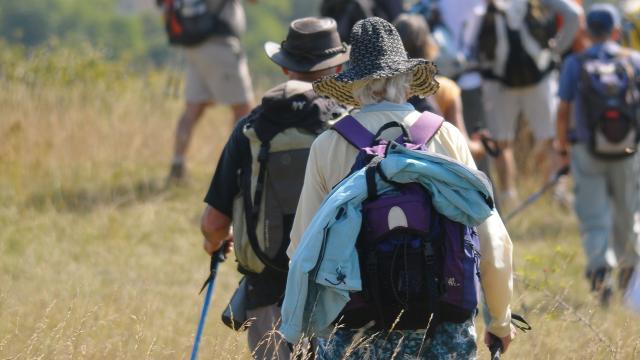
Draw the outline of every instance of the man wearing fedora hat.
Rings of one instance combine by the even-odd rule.
[[[430,60],[408,58],[400,37],[393,25],[382,19],[374,17],[362,20],[355,25],[351,33],[350,68],[338,74],[324,77],[313,84],[318,94],[330,97],[343,104],[356,107],[360,111],[352,112],[349,125],[361,127],[387,141],[402,136],[399,127],[388,127],[393,121],[405,128],[410,128],[424,117],[406,101],[411,95],[428,96],[437,92],[436,68]],[[292,259],[286,294],[283,304],[281,332],[290,341],[294,341],[308,331],[321,333],[326,330],[315,327],[342,321],[334,316],[347,301],[337,287],[326,290],[313,281],[305,281],[304,259],[318,259],[314,269],[318,269],[337,259],[355,252],[346,245],[356,243],[350,239],[342,239],[339,250],[334,248],[338,242],[328,241],[319,246],[305,242],[316,237],[305,232],[319,223],[314,217],[325,200],[329,203],[336,198],[327,196],[351,171],[361,151],[337,131],[326,131],[318,137],[311,148],[303,187],[291,232],[291,244],[287,252]],[[359,359],[372,354],[374,358],[417,358],[421,359],[476,358],[476,336],[473,315],[461,319],[449,320],[437,315],[437,324],[427,332],[426,328],[403,330],[384,329],[379,333],[366,326],[358,329],[343,327],[330,330],[331,336],[319,339],[318,359]],[[512,291],[512,242],[499,215],[493,208],[488,217],[477,228],[480,245],[479,271],[490,320],[486,330],[501,339],[504,352],[515,335],[511,324],[510,302]],[[475,164],[463,135],[452,124],[444,122],[424,145],[428,151],[449,157],[475,171]],[[362,274],[356,268],[338,263],[342,281],[357,281]],[[348,217],[351,210],[348,206],[336,219],[336,224]],[[309,286],[299,289],[289,288],[299,279]],[[315,303],[319,303],[310,319],[305,309]],[[431,129],[425,125],[423,129],[427,134]],[[354,348],[353,343],[363,344]]]
[[[342,70],[342,64],[348,60],[349,49],[340,39],[339,35],[335,30],[336,25],[335,20],[328,18],[316,18],[311,17],[294,20],[291,24],[286,39],[280,43],[268,41],[264,46],[267,56],[275,63],[281,67],[284,73],[292,80],[298,80],[312,82],[324,76],[334,74]]]
[[[207,205],[202,216],[201,229],[204,236],[204,250],[211,254],[223,245],[225,240],[233,240],[239,271],[245,275],[243,282],[246,290],[246,319],[255,318],[248,329],[248,340],[252,356],[258,359],[289,359],[290,350],[285,341],[275,332],[280,318],[279,302],[283,295],[287,275],[286,271],[288,260],[284,252],[289,242],[289,234],[293,217],[299,196],[309,147],[317,135],[325,129],[328,121],[343,113],[344,109],[332,100],[318,96],[313,90],[311,82],[323,76],[337,73],[349,58],[349,48],[341,42],[334,19],[309,17],[295,20],[290,24],[288,35],[282,43],[266,42],[265,49],[267,56],[280,67],[289,80],[267,91],[260,105],[237,124],[224,148],[205,200]],[[278,248],[276,256],[266,256],[269,248]],[[284,165],[279,173],[273,166],[280,160]],[[245,215],[257,209],[260,214],[252,218]],[[269,199],[278,198],[276,207],[270,207]],[[264,180],[260,181],[263,165],[266,161]],[[283,151],[292,150],[290,155],[282,156]],[[260,206],[253,206],[258,201],[262,201]],[[273,178],[269,173],[278,173]]]

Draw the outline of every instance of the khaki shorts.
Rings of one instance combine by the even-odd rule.
[[[495,140],[510,141],[514,140],[519,115],[522,114],[527,121],[537,141],[552,139],[555,135],[555,122],[556,100],[554,96],[555,80],[553,73],[548,75],[537,84],[521,88],[509,88],[494,80],[484,80],[482,90],[486,116],[487,127]]]
[[[231,105],[249,103],[253,98],[253,91],[246,58],[242,50],[239,39],[232,37],[213,37],[204,43],[195,47],[184,48],[186,64],[186,74],[185,95],[187,103],[200,103],[213,102]]]

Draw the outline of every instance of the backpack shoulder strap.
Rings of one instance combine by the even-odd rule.
[[[412,143],[416,145],[424,145],[431,140],[443,124],[444,120],[441,116],[435,114],[430,112],[423,112],[413,125],[409,129],[409,133]]]
[[[336,131],[352,145],[358,149],[362,149],[371,146],[375,140],[375,135],[370,132],[351,115],[346,115],[332,127]]]

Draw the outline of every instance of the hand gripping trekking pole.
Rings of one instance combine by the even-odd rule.
[[[522,203],[516,208],[504,217],[504,222],[506,223],[512,218],[537,200],[548,190],[556,184],[563,175],[567,175],[569,172],[569,166],[564,166],[553,174],[550,180],[542,186],[539,190],[532,194]]]
[[[503,349],[503,344],[501,339],[497,336],[489,332],[489,345],[488,345],[490,352],[491,360],[499,360],[501,356]],[[510,322],[516,329],[520,330],[525,333],[532,330],[532,326],[520,315],[516,314],[512,314],[512,317]]]
[[[200,342],[206,317],[215,285],[215,280],[219,263],[224,261],[224,249],[226,245],[225,243],[221,248],[212,255],[210,266],[210,275],[204,283],[200,291],[201,294],[205,287],[207,288],[205,299],[202,309],[195,337],[190,359],[195,360],[197,357]]]

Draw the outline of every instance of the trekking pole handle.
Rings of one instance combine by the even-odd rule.
[[[491,356],[491,360],[499,360],[503,348],[501,339],[499,338],[495,335],[491,333],[489,333],[489,348]]]
[[[224,262],[226,258],[224,252],[225,247],[228,242],[224,241],[222,246],[216,251],[212,254],[210,264],[210,272],[209,276],[205,281],[200,289],[199,293],[202,293],[209,283],[214,280],[217,272],[217,268],[219,263]]]
[[[215,252],[211,255],[210,270],[212,272],[217,271],[217,264],[225,261],[226,258],[224,252],[225,248],[227,245],[227,241],[224,241],[221,247]]]

